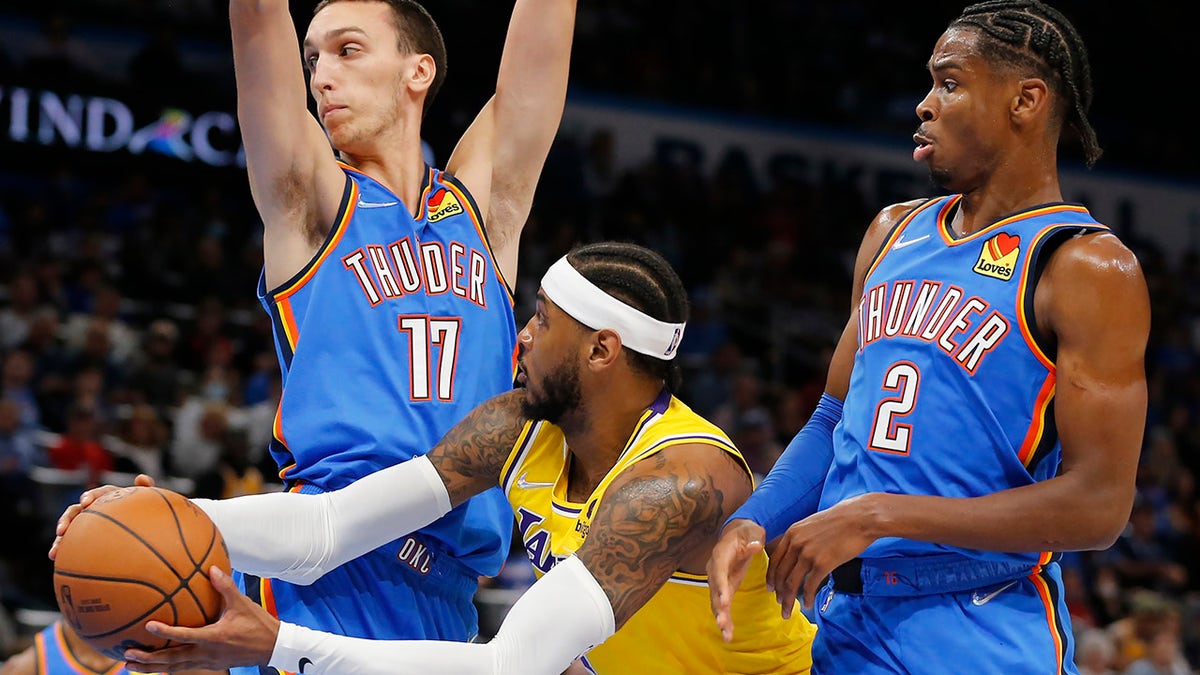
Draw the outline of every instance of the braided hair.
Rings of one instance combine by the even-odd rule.
[[[571,265],[589,281],[607,293],[655,319],[671,323],[686,323],[689,311],[687,295],[681,280],[668,262],[655,251],[631,243],[617,242],[602,242],[579,247],[568,253],[567,258]],[[627,354],[633,367],[651,376],[662,379],[670,391],[678,391],[682,376],[680,367],[675,360],[663,360],[629,350]]]
[[[1065,116],[1067,124],[1077,132],[1081,140],[1087,165],[1092,167],[1102,154],[1095,132],[1087,118],[1093,95],[1090,63],[1085,45],[1075,28],[1063,14],[1038,0],[993,0],[968,6],[961,15],[950,23],[950,27],[965,26],[975,27],[983,37],[980,41],[980,50],[989,61],[1028,70],[1047,81],[1053,91],[1067,103],[1058,110]]]

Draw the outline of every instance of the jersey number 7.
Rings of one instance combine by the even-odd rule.
[[[453,384],[461,322],[460,317],[431,317],[427,315],[399,315],[398,329],[409,336],[410,379],[410,395],[413,400],[430,400],[435,394],[438,401],[448,402],[453,400]],[[436,357],[433,352],[435,345],[438,349]]]

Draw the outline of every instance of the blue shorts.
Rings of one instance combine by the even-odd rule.
[[[989,563],[966,562],[945,576],[949,590],[939,593],[933,590],[938,575],[896,573],[896,561],[888,558],[887,569],[877,564],[883,561],[866,561],[861,572],[862,583],[857,589],[854,578],[836,574],[815,596],[815,615],[818,628],[812,649],[814,675],[889,673],[938,674],[967,671],[973,675],[1024,673],[1079,673],[1074,664],[1074,647],[1059,565],[1051,562],[1038,573],[994,579],[995,569],[986,569],[982,576],[994,576],[989,582],[962,589],[973,565],[988,567]],[[908,585],[904,580],[921,577],[921,588]]]
[[[355,637],[379,639],[428,639],[466,642],[474,638],[479,627],[474,598],[478,584],[478,575],[419,535],[408,535],[331,571],[309,586],[299,586],[273,579],[265,580],[235,572],[233,577],[243,592],[282,620],[317,630]],[[275,673],[273,668],[231,668],[231,674],[244,675]]]

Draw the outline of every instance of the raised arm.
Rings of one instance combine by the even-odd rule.
[[[265,272],[269,288],[288,280],[310,260],[334,221],[346,181],[323,130],[309,111],[301,53],[287,0],[230,0],[230,19],[238,101],[238,115],[245,149],[251,192],[264,224]]]
[[[488,235],[502,272],[510,281],[515,279],[520,234],[530,211],[537,183],[560,123],[565,103],[576,8],[576,0],[517,0],[511,17],[498,75],[496,92],[452,154],[447,170],[464,182],[474,195],[485,217]]]

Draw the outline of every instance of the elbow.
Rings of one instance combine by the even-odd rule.
[[[1111,547],[1125,530],[1129,519],[1129,509],[1118,509],[1110,508],[1098,508],[1093,511],[1094,515],[1086,525],[1076,530],[1080,540],[1076,542],[1075,550],[1103,550]]]

